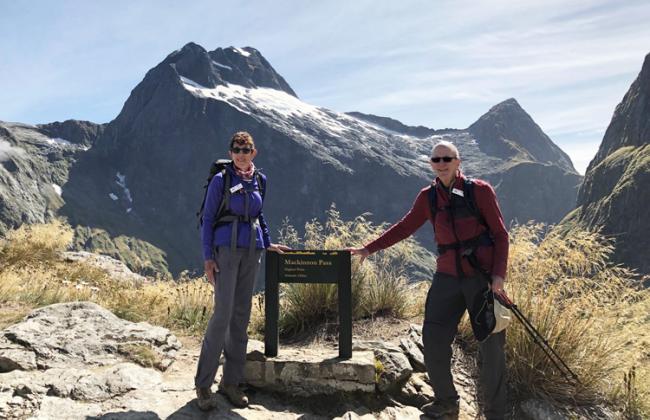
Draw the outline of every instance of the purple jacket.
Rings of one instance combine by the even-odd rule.
[[[204,260],[213,259],[215,246],[230,246],[233,223],[228,223],[218,226],[213,230],[214,221],[223,197],[224,181],[223,174],[219,173],[213,177],[209,185],[205,203],[201,231],[203,254]],[[250,181],[245,181],[235,173],[231,166],[225,168],[230,173],[231,188],[241,184],[249,197],[249,216],[259,218],[259,224],[256,228],[256,249],[267,249],[271,243],[269,232],[262,211],[262,199],[256,176]],[[245,207],[244,193],[236,192],[230,194],[230,212],[236,215],[244,215]],[[237,248],[249,248],[250,234],[250,224],[239,221],[237,236]],[[266,180],[265,175],[261,175],[265,184]]]

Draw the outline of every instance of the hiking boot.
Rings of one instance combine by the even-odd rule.
[[[219,392],[225,395],[232,405],[239,408],[243,408],[248,406],[248,398],[242,390],[241,391],[237,385],[230,384],[232,385],[219,385]]]
[[[216,401],[214,397],[210,388],[197,387],[196,390],[197,400],[197,404],[200,410],[205,411],[212,410],[210,409],[216,408]]]
[[[459,402],[456,400],[437,400],[437,399],[421,407],[421,411],[426,415],[434,419],[444,418],[448,416],[451,418],[457,418],[459,414]]]

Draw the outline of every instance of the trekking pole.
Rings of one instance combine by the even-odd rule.
[[[503,305],[512,311],[515,316],[522,324],[535,343],[540,347],[545,354],[563,376],[570,384],[572,379],[578,384],[582,384],[577,376],[554,350],[548,342],[526,317],[521,312],[517,306],[505,295],[494,294],[495,298]],[[473,249],[464,251],[463,256],[467,258],[471,266],[481,273],[490,285],[492,284],[491,274],[484,269],[479,264]]]
[[[578,377],[550,345],[546,339],[541,334],[523,314],[519,309],[506,295],[495,295],[495,296],[499,302],[512,311],[515,316],[524,326],[529,335],[532,337],[534,342],[543,350],[546,355],[570,384],[572,378],[577,384],[581,384],[581,383]]]

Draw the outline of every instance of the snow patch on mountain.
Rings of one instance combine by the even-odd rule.
[[[251,54],[248,52],[240,48],[234,47],[233,46],[233,50],[238,53],[245,57],[249,57]]]
[[[206,87],[199,84],[200,83],[195,82],[192,80],[183,76],[180,76],[180,78],[181,82],[185,85],[189,85],[191,87],[203,90],[210,89]]]
[[[213,64],[218,67],[226,69],[231,71],[233,70],[232,67],[218,62],[216,61],[212,61]]]
[[[74,145],[70,141],[60,138],[47,138],[46,137],[45,142],[50,145],[63,146],[65,147]]]
[[[264,87],[250,88],[234,84],[225,84],[210,88],[203,86],[188,78],[179,76],[184,88],[195,96],[224,102],[241,112],[282,132],[302,146],[309,149],[324,161],[339,167],[346,171],[353,172],[348,163],[358,153],[393,166],[402,175],[415,175],[427,179],[431,179],[431,170],[428,159],[435,142],[445,139],[457,145],[462,156],[468,158],[464,163],[464,171],[470,175],[490,172],[503,163],[500,159],[488,156],[481,152],[476,141],[470,133],[462,131],[422,138],[400,134],[346,114],[314,106],[282,91]]]
[[[116,183],[118,186],[122,187],[124,194],[125,197],[129,203],[133,202],[130,191],[126,186],[126,179],[125,175],[124,175],[119,172],[117,172],[116,177],[117,178]]]

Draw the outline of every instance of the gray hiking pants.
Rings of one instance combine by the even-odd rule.
[[[262,250],[258,249],[249,253],[248,249],[238,248],[233,251],[227,246],[219,246],[216,259],[220,271],[215,275],[214,298],[214,310],[206,331],[203,341],[195,379],[195,387],[209,388],[213,383],[217,372],[222,351],[224,352],[225,359],[222,383],[238,385],[242,378],[245,364],[248,337],[247,330],[250,317],[253,290],[261,259]]]
[[[467,308],[471,307],[473,297],[485,286],[486,282],[479,277],[458,278],[441,273],[436,273],[427,296],[423,329],[423,339],[425,363],[430,381],[437,399],[454,401],[459,398],[452,379],[451,370],[452,342],[457,332],[457,328],[461,318]],[[492,335],[480,344],[480,377],[484,398],[484,413],[488,420],[505,418],[506,400],[505,367],[504,345],[505,341],[505,331]]]

